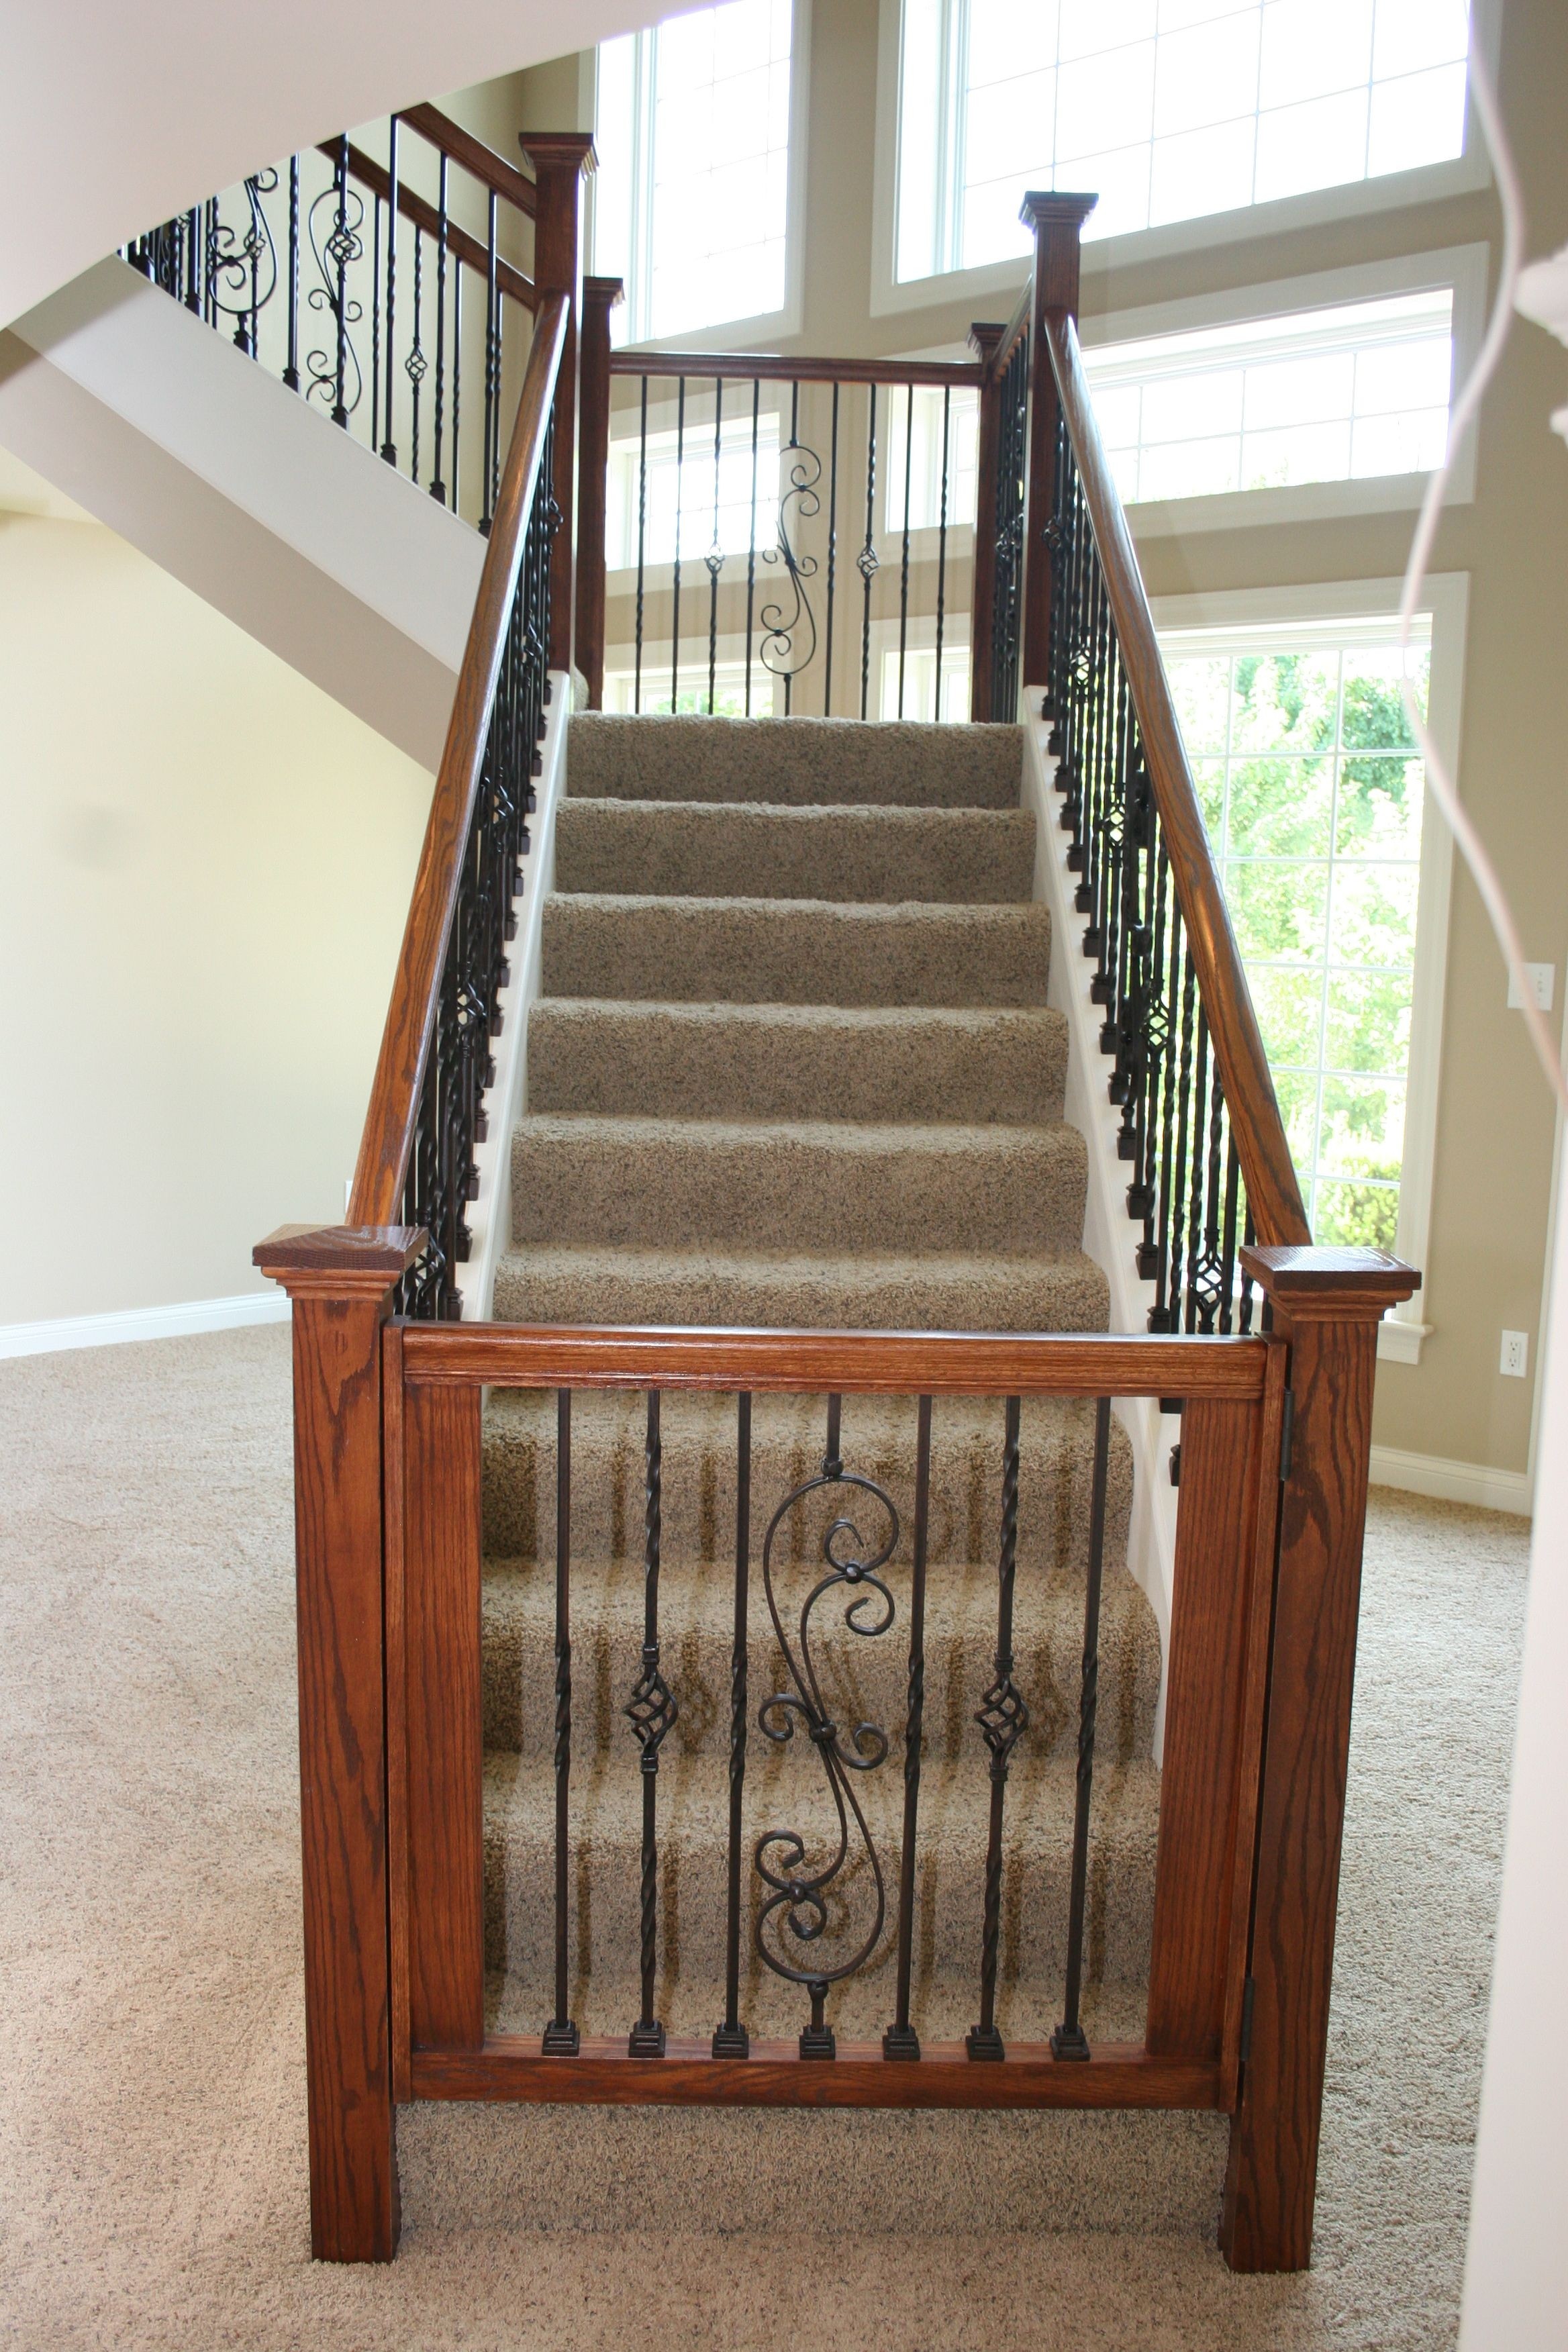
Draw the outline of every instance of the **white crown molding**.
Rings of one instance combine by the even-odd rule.
[[[154,1307],[0,1326],[0,1359],[186,1336],[289,1320],[289,1309],[288,1296],[270,1286],[264,1291]]]

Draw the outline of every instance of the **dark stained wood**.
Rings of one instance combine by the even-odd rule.
[[[405,1426],[402,1344],[405,1325],[392,1321],[382,1331],[384,1568],[387,1767],[390,2057],[393,2103],[405,2105],[412,2100],[409,1952],[409,1856],[406,1796],[407,1768],[405,1691],[406,1686]]]
[[[407,1328],[404,1349],[405,1378],[411,1382],[618,1388],[664,1387],[816,1393],[1157,1395],[1255,1402],[1262,1393],[1268,1349],[1260,1339],[1163,1339],[1095,1334],[1037,1335],[742,1330],[424,1324]]]
[[[698,381],[718,377],[751,380],[887,385],[979,386],[983,379],[980,365],[972,362],[788,356],[770,352],[662,352],[623,347],[612,352],[611,373],[617,376],[686,377]]]
[[[425,1229],[396,1226],[320,1226],[300,1223],[282,1226],[253,1248],[252,1262],[266,1275],[279,1281],[291,1294],[303,1287],[308,1277],[320,1276],[332,1290],[363,1278],[379,1297],[422,1252],[426,1242]]]
[[[1044,324],[1129,682],[1205,1014],[1211,1030],[1257,1232],[1270,1244],[1310,1244],[1310,1234],[1264,1048],[1199,805],[1123,509],[1108,468],[1093,415],[1074,326],[1063,313],[1051,311]]]
[[[407,1387],[403,1399],[403,1555],[405,1645],[405,1776],[402,1794],[406,1817],[409,2013],[411,2044],[477,2050],[483,2041],[482,1714],[480,1683],[480,1394],[479,1389]]]
[[[448,217],[446,238],[449,251],[485,277],[489,273],[488,247]],[[439,215],[437,210],[399,179],[398,212],[434,238],[439,235]],[[388,173],[374,159],[351,143],[348,148],[349,173],[384,202],[388,193]],[[531,310],[536,308],[537,297],[533,284],[511,264],[497,257],[497,282],[501,291]],[[324,142],[319,150],[336,166],[339,152],[338,142]]]
[[[626,2041],[584,2037],[578,2058],[542,2058],[537,2037],[490,2037],[479,2053],[416,2052],[414,2065],[415,2094],[421,2098],[678,2105],[1008,2108],[1015,2107],[1213,2109],[1217,2104],[1217,2068],[1150,2058],[1138,2045],[1100,2045],[1087,2062],[1056,2062],[1047,2044],[1009,2044],[1005,2061],[979,2065],[969,2060],[963,2043],[927,2045],[919,2062],[884,2060],[879,2043],[841,2043],[836,2062],[803,2061],[794,2042],[754,2042],[748,2060],[713,2060],[708,2042],[669,2042],[664,2060],[628,2058]]]
[[[1268,1613],[1272,1558],[1258,1556],[1258,1492],[1266,1436],[1271,1432],[1274,1451],[1268,1475],[1278,1487],[1280,1351],[1275,1350],[1272,1413],[1261,1413],[1256,1404],[1188,1398],[1182,1423],[1182,1477],[1173,1579],[1147,2040],[1150,2053],[1216,2062],[1223,2054],[1227,2010],[1238,1991],[1246,1919],[1248,1884],[1238,1880],[1236,1853],[1244,1835],[1249,1858],[1254,1802],[1243,1802],[1248,1738],[1248,1702],[1261,1699],[1249,1676],[1257,1620]]]
[[[1044,529],[1054,509],[1059,404],[1045,330],[1047,317],[1077,317],[1079,296],[1079,257],[1082,223],[1099,200],[1094,194],[1036,191],[1025,196],[1021,216],[1035,236],[1035,261],[1032,274],[1026,505],[1019,686],[1039,688],[1048,682],[1052,586],[1050,550]]]
[[[1358,1247],[1243,1245],[1241,1262],[1281,1307],[1297,1322],[1321,1312],[1337,1322],[1350,1313],[1370,1312],[1381,1317],[1389,1307],[1401,1303],[1421,1287],[1422,1276],[1383,1250]]]
[[[539,207],[535,184],[521,171],[432,104],[423,103],[401,110],[397,119],[529,216],[534,217]]]
[[[1000,436],[1001,391],[994,361],[1007,331],[998,325],[978,321],[971,326],[969,341],[977,353],[984,378],[978,403],[976,504],[971,628],[972,721],[984,723],[992,719],[996,573],[996,478]]]
[[[569,308],[563,297],[542,300],[502,478],[417,870],[351,1193],[350,1219],[356,1225],[388,1224],[401,1204],[422,1080],[481,769],[491,708],[542,450],[544,430],[564,352]]]
[[[1294,1405],[1290,1466],[1281,1507],[1249,1966],[1254,1986],[1251,2042],[1233,2124],[1221,2231],[1222,2252],[1239,2272],[1304,2269],[1310,2252],[1352,1692],[1378,1320],[1393,1289],[1408,1297],[1417,1280],[1412,1269],[1342,1267],[1342,1314],[1333,1314],[1333,1252],[1316,1269],[1296,1252],[1282,1274],[1310,1303],[1302,1315],[1274,1295],[1276,1328],[1289,1342]],[[1264,1289],[1273,1291],[1267,1254],[1249,1253]]]
[[[591,276],[584,278],[579,405],[580,445],[576,602],[576,655],[587,688],[588,708],[599,710],[603,704],[605,601],[605,499],[610,434],[611,311],[624,297],[621,279]]]
[[[538,200],[534,246],[534,276],[539,293],[564,297],[569,307],[554,404],[553,488],[561,520],[552,547],[549,667],[570,674],[574,659],[576,532],[575,516],[579,324],[582,312],[583,247],[583,181],[595,163],[593,141],[589,133],[523,133],[521,146],[537,176]]]
[[[384,1621],[381,1329],[393,1269],[369,1266],[363,1256],[340,1276],[336,1294],[320,1263],[270,1265],[292,1297],[298,1650],[308,2116],[312,2253],[323,2261],[390,2261],[398,2239],[398,2198],[391,2077]],[[275,1238],[284,1252],[310,1228]]]

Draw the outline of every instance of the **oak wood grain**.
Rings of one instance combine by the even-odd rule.
[[[407,1328],[403,1359],[407,1381],[540,1387],[666,1388],[906,1394],[1184,1395],[1254,1402],[1262,1394],[1268,1349],[1260,1339],[1162,1339],[1096,1334],[1036,1335],[595,1328],[421,1324]]]
[[[544,431],[563,360],[570,305],[556,294],[541,303],[484,561],[479,586],[417,869],[351,1192],[350,1223],[370,1226],[391,1223],[401,1202],[439,988],[482,767],[486,737],[543,446]]]
[[[795,2042],[755,2042],[747,2060],[713,2060],[708,2042],[670,2042],[663,2060],[630,2059],[625,2041],[584,2037],[579,2057],[542,2057],[537,2038],[490,2037],[479,2053],[416,2052],[413,2073],[417,2097],[475,2100],[687,2105],[999,2109],[1026,2107],[1213,2109],[1217,2104],[1218,2069],[1150,2057],[1139,2045],[1100,2045],[1088,2062],[1057,2062],[1047,2044],[1009,2044],[1005,2060],[980,2065],[969,2060],[963,2043],[928,2045],[918,2061],[886,2061],[879,2043],[841,2043],[835,2062],[801,2060]]]
[[[1131,536],[1095,423],[1075,328],[1064,311],[1050,310],[1042,323],[1105,581],[1106,591],[1132,698],[1205,1013],[1213,1037],[1256,1230],[1267,1244],[1310,1244],[1310,1234],[1263,1044],[1197,798]]]

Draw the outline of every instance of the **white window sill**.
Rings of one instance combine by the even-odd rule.
[[[1378,1327],[1377,1348],[1378,1360],[1414,1365],[1419,1365],[1424,1342],[1434,1328],[1428,1323],[1405,1320],[1391,1314],[1384,1318]]]

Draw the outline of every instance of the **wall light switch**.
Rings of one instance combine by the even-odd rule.
[[[1541,1011],[1549,1012],[1552,1009],[1554,991],[1554,965],[1551,963],[1527,963],[1524,968],[1530,981],[1535,1002]],[[1511,971],[1509,980],[1508,1004],[1510,1009],[1522,1009],[1522,1001]]]
[[[1526,1378],[1528,1371],[1529,1338],[1527,1333],[1504,1329],[1501,1335],[1500,1372],[1505,1376]]]

